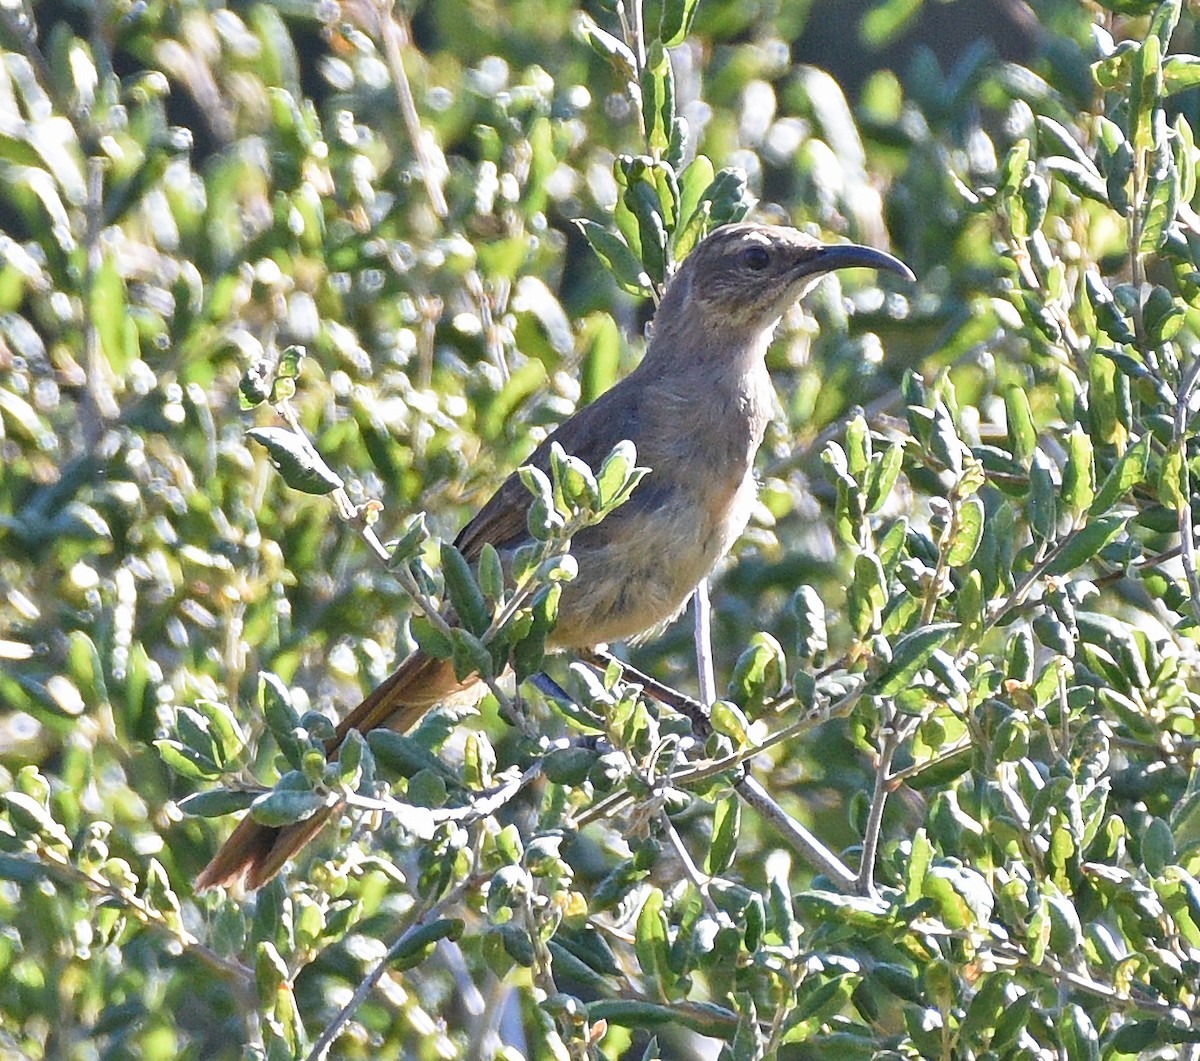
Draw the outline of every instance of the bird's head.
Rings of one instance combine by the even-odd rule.
[[[904,263],[886,252],[855,244],[826,244],[798,230],[782,226],[742,223],[717,228],[695,247],[672,280],[657,315],[658,320],[686,317],[697,327],[723,332],[753,333],[770,329],[792,303],[802,296],[827,272],[852,267],[866,267],[891,271],[911,280],[915,277]]]

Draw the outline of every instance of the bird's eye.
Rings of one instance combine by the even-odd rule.
[[[749,246],[742,254],[742,262],[748,268],[755,271],[760,271],[768,267],[770,260],[770,256],[767,250],[761,246]]]

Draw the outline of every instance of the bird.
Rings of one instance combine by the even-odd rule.
[[[548,648],[583,650],[636,637],[673,619],[743,532],[756,496],[754,461],[772,413],[774,394],[764,358],[781,315],[830,271],[865,266],[915,280],[910,268],[888,252],[856,244],[827,244],[793,227],[742,222],[717,227],[695,246],[671,277],[655,314],[643,359],[627,376],[567,419],[536,448],[527,463],[548,472],[552,444],[595,467],[623,440],[633,441],[639,462],[650,470],[623,505],[572,538],[577,577],[564,584]],[[431,709],[481,681],[477,676],[457,679],[452,663],[417,650],[338,724],[326,750],[332,758],[349,730],[408,730]],[[198,889],[244,882],[252,890],[267,882],[322,829],[337,807],[332,805],[297,823],[275,828],[245,816],[195,881]],[[454,543],[469,563],[477,561],[486,542],[506,556],[530,540],[526,522],[532,496],[514,471],[460,532]]]

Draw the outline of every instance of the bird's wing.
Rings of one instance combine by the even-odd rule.
[[[578,411],[556,429],[524,463],[535,466],[549,474],[551,445],[557,442],[567,454],[578,457],[596,470],[617,442],[627,439],[638,442],[640,411],[640,384],[633,375],[620,382],[589,405]],[[483,545],[489,542],[498,549],[514,548],[528,539],[527,516],[532,498],[515,471],[461,531],[454,543],[470,563],[476,561]]]

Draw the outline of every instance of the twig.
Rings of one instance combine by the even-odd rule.
[[[757,781],[747,775],[734,783],[735,790],[744,801],[774,825],[794,850],[831,879],[842,892],[853,893],[857,885],[857,877],[806,828],[785,812]],[[773,735],[759,745],[692,769],[670,774],[671,785],[681,786],[696,783],[713,775],[737,768],[762,751],[809,728],[819,722],[849,711],[861,696],[862,685],[824,711],[810,711],[803,720]],[[581,658],[595,666],[602,667],[614,662],[628,675],[632,675],[648,695],[678,710],[691,719],[696,735],[702,739],[712,732],[706,708],[690,697],[645,675],[606,652],[581,653]],[[610,796],[611,803],[606,809],[606,813],[616,813],[620,801]],[[587,821],[595,820],[600,814],[594,813],[586,816]],[[584,824],[583,815],[577,824]]]
[[[696,654],[698,683],[701,701],[705,704],[712,704],[717,698],[715,680],[711,630],[711,608],[708,579],[704,579],[697,586],[693,595],[694,629],[694,641]]]
[[[748,776],[736,784],[737,792],[742,799],[775,827],[794,850],[813,866],[828,877],[837,889],[846,894],[854,894],[858,884],[856,875],[813,834],[779,805],[763,788],[755,778]]]
[[[882,820],[888,797],[894,787],[894,780],[891,776],[891,764],[898,749],[906,734],[893,718],[884,721],[883,738],[875,773],[875,785],[862,842],[861,860],[857,883],[858,894],[874,897],[875,893],[874,874],[875,861],[882,829]]]
[[[503,783],[475,793],[465,806],[448,809],[422,807],[400,801],[388,796],[369,797],[350,792],[343,794],[341,798],[345,804],[362,809],[382,811],[391,814],[403,828],[417,835],[431,833],[436,826],[448,822],[454,822],[466,826],[491,815],[508,803],[542,773],[542,761],[538,760],[519,776]]]
[[[403,47],[409,40],[407,25],[402,23],[396,13],[394,0],[379,0],[377,7],[379,18],[379,28],[399,107],[420,171],[420,176],[425,186],[435,213],[444,221],[450,214],[442,185],[435,175],[435,167],[403,62]]]
[[[993,944],[988,946],[986,952],[999,961],[1023,967],[1049,977],[1054,981],[1064,983],[1083,992],[1105,1000],[1113,1008],[1125,1011],[1135,1009],[1151,1013],[1163,1018],[1176,1017],[1182,1012],[1189,1018],[1189,1024],[1194,1028],[1200,1020],[1200,1015],[1186,1009],[1179,1005],[1124,993],[1112,985],[1095,979],[1088,975],[1070,970],[1048,955],[1039,962],[1034,962],[1021,948],[1007,944]]]
[[[332,1044],[384,974],[390,964],[401,954],[417,932],[441,915],[442,911],[455,902],[470,888],[479,883],[475,877],[461,883],[447,895],[410,920],[409,924],[384,955],[357,986],[351,998],[324,1029],[307,1056],[306,1061],[321,1061]]]
[[[775,732],[758,744],[738,751],[724,758],[714,760],[673,776],[672,784],[679,786],[694,784],[720,773],[735,769],[761,753],[779,744],[796,738],[819,724],[848,715],[861,697],[865,684],[864,682],[827,707],[817,707],[805,713],[802,718],[781,730]]]
[[[1131,563],[1128,568],[1123,568],[1109,572],[1092,580],[1099,589],[1120,581],[1129,576],[1131,570],[1140,571],[1144,569],[1152,569],[1180,556],[1182,552],[1182,546],[1176,546],[1151,556],[1143,558],[1135,563]]]
[[[709,892],[709,880],[700,871],[687,850],[666,811],[662,809],[659,813],[660,823],[684,869],[685,874],[696,889],[707,912],[714,917],[718,916],[719,911]]]
[[[624,678],[632,677],[633,681],[641,685],[648,695],[684,715],[691,721],[694,733],[701,740],[706,739],[712,732],[711,720],[705,705],[681,692],[660,682],[624,661],[618,659],[606,650],[593,649],[579,652],[579,656],[585,662],[602,671],[612,664],[616,664],[620,669]]]
[[[153,907],[132,893],[68,861],[57,852],[40,844],[34,849],[38,859],[32,863],[48,874],[69,882],[79,884],[119,906],[141,926],[179,945],[183,952],[196,958],[232,982],[239,993],[249,996],[253,991],[254,972],[245,965],[223,956],[198,940],[181,925],[176,929]]]
[[[439,166],[430,147],[430,143],[420,119],[404,63],[403,49],[410,41],[411,35],[402,15],[395,10],[395,0],[377,0],[378,26],[399,107],[432,208],[443,225],[449,219],[450,211],[439,175],[444,168],[444,162]],[[464,285],[478,304],[482,332],[490,355],[503,379],[507,381],[510,375],[494,317],[493,308],[484,283],[477,270],[471,266],[464,275]]]
[[[1181,383],[1174,412],[1173,445],[1179,448],[1183,456],[1180,488],[1183,499],[1177,504],[1181,557],[1190,590],[1189,601],[1193,616],[1200,622],[1200,575],[1197,570],[1194,532],[1191,508],[1190,474],[1185,449],[1185,437],[1190,399],[1200,374],[1200,355],[1195,355]]]

